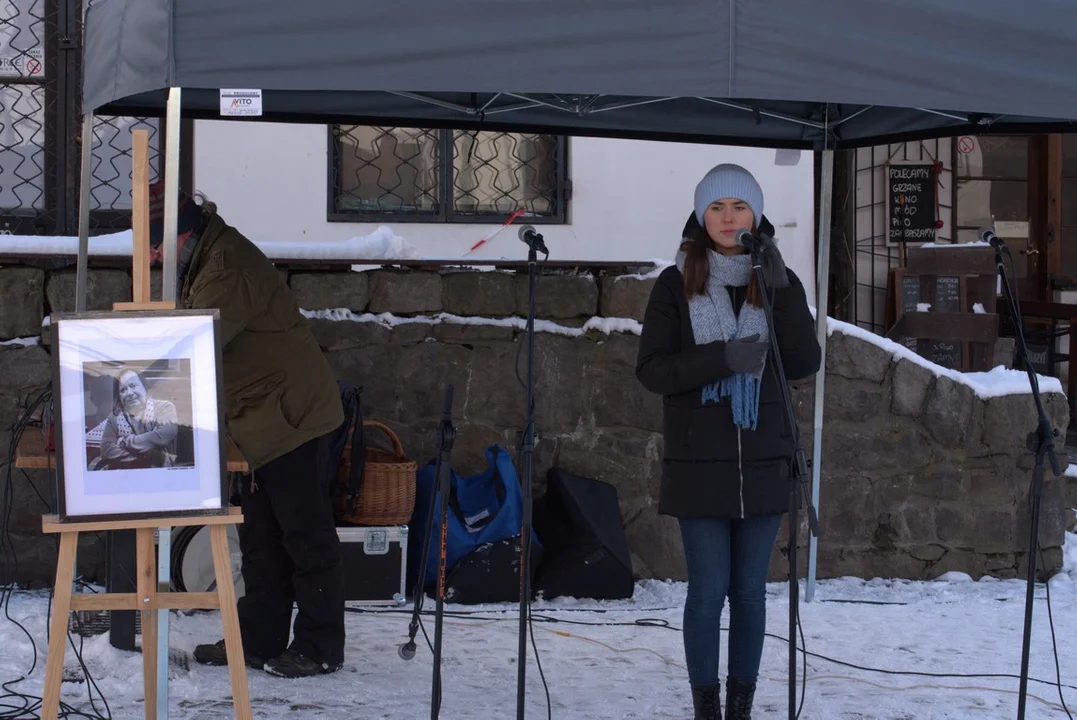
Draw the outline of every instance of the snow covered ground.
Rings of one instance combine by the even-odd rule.
[[[934,718],[1014,718],[1016,714],[1025,589],[1023,581],[973,580],[953,574],[932,582],[844,579],[819,582],[814,602],[800,604],[808,651],[851,665],[808,657],[806,696],[801,717],[807,720],[928,720]],[[534,604],[534,634],[550,694],[553,719],[690,718],[679,625],[686,587],[681,583],[642,581],[633,599],[625,602],[557,601]],[[248,670],[255,717],[429,718],[432,658],[419,634],[420,651],[412,661],[401,660],[396,649],[407,638],[409,613],[373,608],[347,615],[348,653],[344,669],[335,675],[295,681],[276,679],[256,670]],[[445,618],[442,718],[495,719],[515,717],[518,626],[515,605],[448,608],[468,615]],[[170,718],[232,718],[227,669],[199,667],[188,655],[197,643],[219,639],[220,627],[216,613],[174,614],[171,624]],[[85,639],[82,654],[115,719],[142,717],[141,656],[113,649],[105,635]],[[1077,535],[1067,535],[1065,569],[1049,583],[1064,695],[1072,713],[1077,705]],[[787,717],[787,585],[769,586],[769,619],[755,718]],[[1062,718],[1045,596],[1047,587],[1036,587],[1030,677],[1029,693],[1028,718]],[[29,630],[37,647],[36,665],[28,678],[6,689],[40,696],[43,678],[47,593],[17,591],[9,596],[7,613]],[[17,679],[30,669],[36,658],[28,637],[10,619],[0,618],[0,682]],[[545,693],[529,646],[527,717],[546,718]],[[65,682],[63,701],[92,715],[85,682]],[[1014,677],[938,677],[877,673],[850,665],[911,673],[995,674]],[[69,645],[66,675],[81,677]],[[433,638],[433,617],[423,620]],[[0,705],[18,705],[9,695]]]

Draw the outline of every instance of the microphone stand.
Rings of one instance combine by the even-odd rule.
[[[423,551],[413,594],[413,613],[409,628],[409,640],[399,647],[399,656],[407,661],[413,659],[416,652],[415,638],[418,631],[425,590],[424,586],[436,506],[440,506],[440,528],[433,654],[433,671],[431,695],[431,720],[438,720],[441,703],[441,664],[447,547],[447,524],[448,500],[451,490],[451,455],[456,432],[451,418],[454,390],[454,386],[448,385],[445,390],[443,410],[438,428],[438,452],[435,469],[438,487],[431,495],[424,538]]]
[[[529,228],[522,228],[519,236],[528,246],[528,314],[526,326],[527,345],[526,398],[526,420],[521,442],[523,459],[523,470],[521,474],[522,494],[522,504],[518,652],[517,719],[523,720],[525,716],[527,638],[528,634],[531,588],[530,565],[532,526],[532,500],[533,458],[535,439],[534,414],[534,348],[535,296],[537,253],[540,249],[544,255],[544,264],[549,255],[541,235]]]
[[[1017,301],[1008,280],[1002,255],[1003,245],[1000,240],[990,243],[994,246],[996,263],[1003,290],[1014,324],[1014,330],[1018,352],[1027,373],[1038,416],[1036,429],[1028,434],[1026,442],[1029,451],[1036,454],[1029,500],[1031,511],[1029,535],[1029,548],[1018,706],[1017,720],[1024,720],[1027,697],[1034,591],[1036,577],[1040,513],[1045,471],[1045,457],[1049,459],[1054,477],[1060,477],[1062,472],[1052,439],[1059,434],[1052,427],[1043,406],[1036,373],[1028,358],[1028,352],[1023,330],[1023,321]]]
[[[818,537],[818,520],[808,487],[808,475],[807,462],[795,416],[791,394],[779,351],[773,316],[773,306],[762,271],[762,257],[765,251],[761,243],[757,242],[752,245],[751,252],[753,268],[763,302],[774,363],[773,367],[785,407],[787,426],[793,439],[794,450],[790,481],[788,535],[789,591],[789,641],[788,718],[795,720],[797,695],[796,690],[796,657],[797,647],[796,634],[799,599],[799,588],[797,574],[797,539],[799,522],[798,513],[801,503],[805,505],[808,517],[809,530],[812,536]],[[824,372],[826,368],[820,368],[819,372]]]

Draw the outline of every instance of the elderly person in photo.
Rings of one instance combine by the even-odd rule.
[[[158,468],[171,466],[174,459],[174,446],[177,433],[177,413],[175,405],[169,401],[150,398],[140,374],[132,369],[125,369],[117,376],[116,407],[107,420],[102,436],[100,455],[103,462],[101,469]]]

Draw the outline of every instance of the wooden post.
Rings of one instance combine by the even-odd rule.
[[[150,300],[149,225],[149,149],[148,130],[132,130],[132,260],[133,302],[146,302]]]
[[[145,718],[157,719],[158,671],[164,672],[167,683],[167,667],[158,668],[158,612],[176,609],[220,609],[236,719],[245,720],[252,718],[244,654],[242,644],[225,525],[243,523],[242,511],[233,507],[224,515],[161,518],[73,523],[61,523],[55,515],[42,516],[42,532],[61,534],[41,714],[42,720],[56,720],[58,714],[69,613],[78,610],[136,610],[141,612]],[[136,593],[71,594],[78,535],[83,532],[132,530],[136,532]],[[209,525],[216,584],[215,592],[169,592],[166,584],[158,585],[154,530],[168,534],[173,527]],[[149,277],[148,154],[148,132],[135,129],[132,133],[133,161],[132,186],[132,302],[113,303],[113,311],[176,309],[174,301],[151,301]],[[163,631],[167,632],[167,615]]]
[[[175,302],[171,300],[163,301],[152,301],[150,287],[149,210],[149,169],[148,130],[132,130],[132,302],[115,302],[112,309],[116,311],[135,310],[175,310]]]

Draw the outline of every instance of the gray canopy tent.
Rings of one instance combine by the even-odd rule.
[[[89,137],[93,114],[167,116],[164,294],[171,297],[175,281],[175,196],[178,185],[179,117],[220,118],[220,89],[261,89],[263,108],[259,121],[369,124],[530,132],[804,149],[822,152],[817,268],[818,338],[825,351],[833,155],[838,149],[961,134],[1067,132],[1077,129],[1077,74],[1072,73],[1072,53],[1077,44],[1077,3],[1054,0],[1020,6],[1008,0],[907,0],[834,0],[822,4],[791,0],[670,0],[632,3],[621,0],[487,0],[363,2],[352,0],[97,0],[85,17],[84,136]],[[90,142],[84,152],[77,301],[85,302]],[[816,378],[812,496],[818,505],[825,372]],[[815,540],[809,550],[809,600],[814,576]]]

